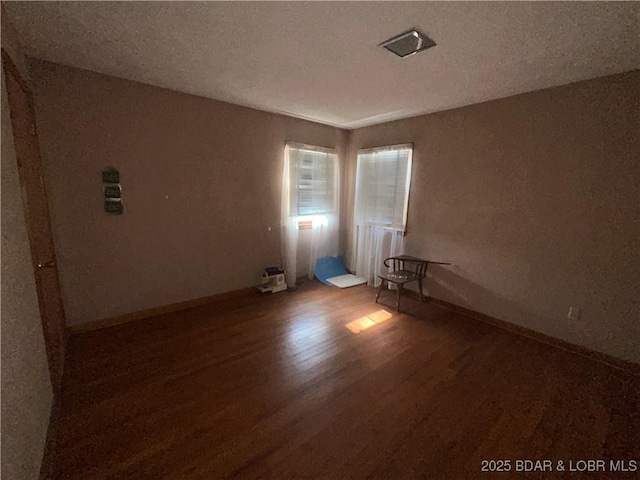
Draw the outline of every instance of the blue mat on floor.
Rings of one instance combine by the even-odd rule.
[[[339,257],[332,257],[328,256],[320,258],[316,261],[315,276],[323,284],[331,286],[327,281],[326,279],[350,273],[346,269],[342,261]]]

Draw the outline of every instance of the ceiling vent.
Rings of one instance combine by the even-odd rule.
[[[398,56],[404,58],[436,46],[436,43],[430,38],[416,30],[411,30],[383,42],[379,45],[387,49]]]

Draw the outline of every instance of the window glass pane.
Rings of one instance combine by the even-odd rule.
[[[306,151],[303,154],[299,170],[298,215],[311,215],[322,214],[330,212],[333,206],[331,205],[333,196],[332,187],[333,184],[332,179],[333,175],[332,168],[333,163],[329,155],[325,153]]]
[[[356,222],[360,224],[369,223],[405,230],[411,167],[412,148],[405,146],[399,148],[387,147],[362,151],[358,154],[356,205]]]
[[[327,214],[333,212],[335,208],[335,165],[336,155],[327,151],[321,151],[311,150],[310,147],[288,145],[290,162],[290,214],[296,216],[306,216]]]

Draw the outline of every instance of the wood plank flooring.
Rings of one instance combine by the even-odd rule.
[[[403,297],[403,315],[393,311],[393,293],[383,293],[381,305],[374,303],[375,289],[364,286],[341,290],[309,282],[294,292],[236,298],[171,314],[72,336],[68,348],[58,440],[58,478],[81,479],[366,478],[499,479],[512,478],[637,478],[636,473],[519,473],[512,471],[515,459],[578,461],[583,459],[640,460],[640,385],[639,378],[593,361],[516,335],[409,297]],[[393,317],[356,334],[344,325],[384,309]],[[511,473],[481,472],[481,461],[511,459]]]

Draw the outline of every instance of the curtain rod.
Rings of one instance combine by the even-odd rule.
[[[414,146],[414,142],[406,142],[408,143],[404,143],[389,145],[378,145],[380,146],[367,147],[358,149],[358,152],[369,150],[388,148],[389,149],[393,149],[394,147],[398,147],[409,146],[413,150]]]
[[[308,144],[306,143],[293,141],[285,140],[285,148],[287,145],[291,146],[296,145],[312,150],[315,148],[319,148],[334,151],[337,149],[334,147],[329,147],[321,145]]]

